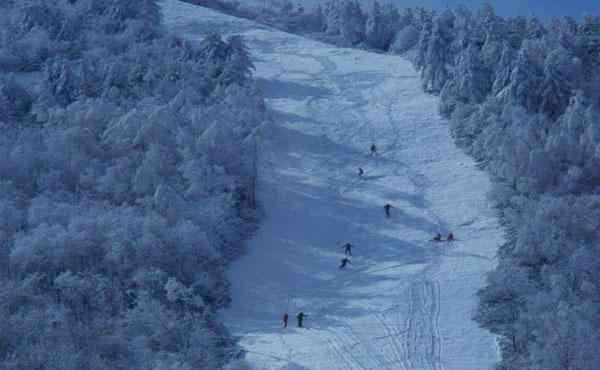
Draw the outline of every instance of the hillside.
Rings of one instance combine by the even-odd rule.
[[[493,267],[495,251],[503,236],[486,195],[491,186],[485,174],[477,169],[472,159],[455,147],[446,121],[437,114],[438,99],[422,92],[418,75],[406,59],[329,46],[173,0],[162,3],[166,25],[189,40],[200,40],[209,28],[228,33],[241,33],[248,45],[273,121],[260,135],[267,152],[262,160],[259,196],[268,216],[249,246],[249,254],[237,262],[229,275],[232,282],[233,304],[223,317],[228,327],[239,337],[249,360],[260,369],[300,368],[319,369],[487,369],[498,359],[495,338],[470,319],[476,307],[476,291],[482,286],[484,273]],[[281,317],[287,310],[291,316],[291,326],[295,326],[295,313],[306,312],[305,328],[281,328]],[[345,269],[338,269],[346,241],[354,245],[352,263]],[[437,232],[444,234],[452,231],[458,239],[455,243],[434,243],[428,240]],[[382,207],[388,202],[395,206],[387,220]],[[369,157],[369,145],[376,143],[379,154]],[[362,179],[357,176],[358,166],[366,171]]]

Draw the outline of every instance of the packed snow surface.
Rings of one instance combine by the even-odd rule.
[[[272,112],[273,122],[262,133],[262,154],[260,197],[267,217],[249,247],[249,253],[234,264],[230,274],[234,305],[223,315],[227,325],[241,340],[249,361],[259,369],[437,369],[476,370],[491,369],[498,356],[495,338],[471,320],[477,303],[476,290],[483,285],[484,274],[493,267],[496,247],[502,242],[502,232],[486,195],[491,182],[469,157],[454,145],[447,123],[437,113],[438,99],[421,92],[418,75],[409,62],[399,57],[330,46],[174,0],[165,0],[162,4],[166,25],[190,40],[200,40],[207,30],[243,34],[256,65],[256,76]],[[338,267],[344,255],[343,243],[354,244],[352,262],[344,270]],[[429,241],[434,234],[453,231],[458,241],[437,243]],[[296,313],[306,313],[305,328],[296,328]],[[290,316],[289,328],[282,328],[281,316],[287,311]],[[383,206],[392,203],[391,217],[386,219]],[[377,155],[369,156],[370,144],[377,145]],[[356,172],[361,166],[365,172],[361,179]]]

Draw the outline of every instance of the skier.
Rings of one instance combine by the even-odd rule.
[[[289,317],[287,311],[283,316],[283,320],[282,318],[283,323],[283,327],[286,328],[287,328],[288,323],[288,319]]]
[[[345,256],[346,255],[352,256],[352,250],[351,252],[352,246],[352,244],[351,243],[347,243],[343,245],[344,249]]]
[[[298,327],[301,328],[303,327],[303,321],[306,315],[303,312],[299,312],[297,315]]]
[[[388,218],[390,217],[390,209],[394,207],[388,203],[389,204],[385,204],[384,207],[387,219]]]
[[[346,257],[341,260],[341,265],[338,267],[341,269],[345,268],[348,263],[352,264],[351,263],[350,259],[349,259]]]
[[[440,242],[442,238],[440,233],[437,233],[435,237],[434,236],[433,241]]]
[[[370,155],[372,156],[376,154],[377,154],[377,149],[375,144],[373,143],[370,148]]]
[[[447,241],[450,242],[455,240],[454,237],[453,233],[451,232],[450,232],[447,237]]]
[[[363,169],[360,167],[358,169],[358,173],[359,177],[363,178],[362,177],[364,173]]]

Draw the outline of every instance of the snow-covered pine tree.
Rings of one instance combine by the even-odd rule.
[[[366,43],[371,47],[380,50],[388,50],[392,42],[398,28],[399,18],[399,14],[397,8],[391,4],[386,4],[382,7],[376,0],[373,4],[371,9],[367,16],[366,27]]]
[[[357,45],[365,40],[365,29],[366,17],[363,13],[360,4],[357,0],[342,0],[341,7],[341,26],[340,33],[343,41],[351,45]]]
[[[548,115],[550,119],[555,120],[565,111],[570,99],[574,92],[574,88],[581,85],[581,81],[578,81],[582,75],[581,62],[572,54],[562,47],[558,47],[547,55],[544,65],[544,79],[542,83],[542,100],[540,108],[542,112]]]
[[[434,18],[431,33],[428,39],[427,51],[423,62],[424,66],[421,72],[422,84],[424,90],[428,92],[439,93],[442,89],[448,78],[450,73],[448,66],[453,57],[450,53],[453,39],[454,14],[448,10],[441,13]]]
[[[535,112],[539,111],[541,102],[541,87],[543,80],[543,67],[546,56],[546,51],[544,45],[538,40],[525,40],[518,54],[511,74],[510,85],[511,96],[515,103],[524,107],[529,112]]]
[[[231,36],[227,39],[226,54],[226,66],[218,79],[227,85],[235,84],[242,85],[251,77],[254,66],[252,62],[248,51],[241,37],[242,36]]]

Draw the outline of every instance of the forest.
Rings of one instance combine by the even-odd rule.
[[[255,196],[259,151],[258,132],[267,119],[265,103],[252,78],[252,63],[241,37],[210,34],[195,45],[166,32],[156,0],[4,0],[0,5],[0,144],[0,369],[216,369],[242,353],[215,313],[226,306],[230,299],[225,271],[229,263],[244,252],[244,241],[253,233],[261,217]]]
[[[278,9],[263,9],[259,12],[231,1],[223,10],[239,16],[245,16],[287,31],[301,34],[338,45],[401,55],[411,60],[421,76],[423,90],[440,96],[440,113],[448,118],[457,144],[473,157],[491,176],[495,186],[491,196],[505,230],[507,242],[499,247],[497,267],[488,275],[486,286],[479,291],[479,306],[474,318],[481,326],[498,335],[502,357],[497,369],[536,369],[540,370],[595,369],[600,360],[597,348],[600,342],[600,247],[598,243],[600,201],[600,16],[587,16],[580,20],[567,17],[544,22],[534,18],[498,16],[489,4],[475,11],[462,7],[440,11],[417,8],[400,9],[376,2],[366,8],[357,0],[334,0],[309,11],[288,1]]]

